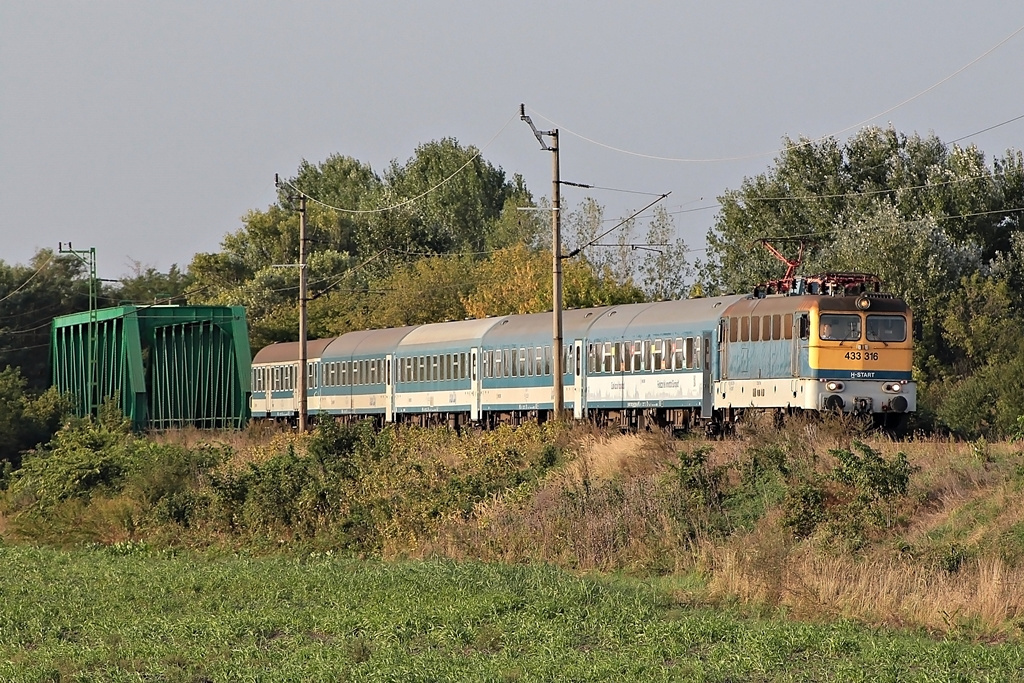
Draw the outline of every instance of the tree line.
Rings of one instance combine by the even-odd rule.
[[[626,221],[606,238],[564,262],[565,306],[580,307],[746,291],[783,273],[784,266],[755,244],[762,238],[793,254],[803,244],[802,272],[857,271],[878,273],[889,290],[911,303],[919,326],[914,373],[920,384],[920,427],[946,429],[967,437],[1016,435],[1024,408],[1024,262],[1024,159],[1012,149],[988,162],[980,149],[945,144],[939,138],[871,127],[846,140],[788,140],[768,170],[723,193],[703,259],[694,259],[663,206],[644,217]],[[487,162],[477,149],[449,138],[420,145],[406,162],[394,161],[380,173],[354,158],[335,153],[318,164],[303,160],[271,206],[246,213],[238,230],[226,234],[218,252],[196,254],[184,271],[175,266],[165,273],[137,264],[130,275],[100,288],[100,306],[161,301],[247,306],[253,348],[297,338],[298,271],[299,229],[297,193],[307,194],[310,335],[322,338],[352,330],[551,310],[549,204],[532,196],[523,179]],[[29,400],[48,385],[49,324],[54,316],[87,309],[87,271],[77,259],[42,249],[27,265],[0,264],[0,368],[17,368],[0,391],[7,406]],[[566,252],[591,244],[616,223],[592,197],[562,215]]]

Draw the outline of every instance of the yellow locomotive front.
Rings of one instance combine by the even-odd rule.
[[[913,344],[911,311],[903,301],[882,295],[863,294],[859,296],[814,297],[809,308],[806,334],[800,334],[806,344],[806,371],[808,377],[817,380],[818,387],[811,400],[822,410],[875,415],[889,423],[916,409],[916,386],[912,379]]]

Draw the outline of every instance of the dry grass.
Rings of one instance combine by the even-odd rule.
[[[919,627],[943,633],[952,630],[969,631],[970,635],[993,637],[1019,636],[1024,623],[1024,568],[1010,568],[991,556],[974,561],[954,574],[891,557],[836,556],[805,545],[794,545],[783,538],[761,533],[722,546],[705,548],[704,557],[710,576],[709,593],[715,599],[729,598],[751,603],[787,607],[798,617],[818,619],[841,616],[869,623]]]
[[[232,455],[226,466],[233,468],[244,466],[249,463],[262,463],[276,455],[286,451],[290,446],[301,452],[305,452],[305,442],[309,434],[301,435],[288,426],[267,422],[253,421],[243,430],[204,430],[193,428],[184,428],[167,430],[150,434],[149,438],[158,443],[179,445],[189,448],[211,445],[216,447],[230,449]]]

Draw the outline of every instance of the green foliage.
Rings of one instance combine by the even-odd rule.
[[[73,256],[55,254],[52,250],[42,249],[37,252],[27,265],[9,265],[0,260],[0,368],[18,367],[29,391],[40,391],[49,386],[50,372],[49,346],[50,322],[56,316],[87,310],[89,299],[88,272],[82,262]]]
[[[164,524],[190,525],[204,518],[206,504],[201,493],[201,483],[206,475],[229,456],[231,452],[210,446],[191,448],[169,444],[159,444],[133,435],[128,424],[113,404],[113,409],[102,409],[100,419],[75,419],[55,434],[51,442],[44,447],[26,454],[21,467],[10,474],[4,503],[24,533],[58,541],[81,536],[73,527],[82,524],[82,518],[94,513],[98,535],[132,534],[147,524],[157,527]],[[105,528],[103,501],[124,500],[123,510],[115,514],[117,529]]]
[[[49,441],[60,425],[72,412],[72,403],[52,388],[38,395],[34,395],[27,390],[27,379],[23,377],[19,369],[9,367],[0,372],[0,460],[14,468],[19,467],[23,452]]]
[[[181,272],[176,263],[172,264],[167,273],[163,273],[150,266],[144,266],[141,262],[133,261],[131,267],[131,274],[120,279],[117,285],[113,286],[107,295],[110,304],[126,302],[141,304],[180,302],[183,296],[190,287],[191,279],[188,274]]]
[[[822,522],[826,521],[826,495],[824,489],[816,482],[804,480],[796,482],[787,493],[784,505],[784,514],[782,518],[782,524],[791,531],[796,539],[804,539],[810,537]]]
[[[911,474],[916,470],[909,463],[905,454],[900,452],[890,460],[884,459],[878,451],[861,442],[853,441],[853,447],[860,455],[848,449],[835,449],[828,451],[839,462],[827,478],[812,473],[799,476],[792,481],[784,503],[782,523],[797,539],[808,538],[824,527],[828,535],[841,538],[856,548],[866,543],[866,534],[873,529],[892,529],[898,522],[897,512],[899,503],[908,495]]]

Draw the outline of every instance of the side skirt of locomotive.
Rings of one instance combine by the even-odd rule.
[[[910,381],[846,380],[831,380],[807,378],[724,380],[715,382],[714,403],[715,410],[781,408],[869,415],[907,414],[916,410],[916,384]]]

